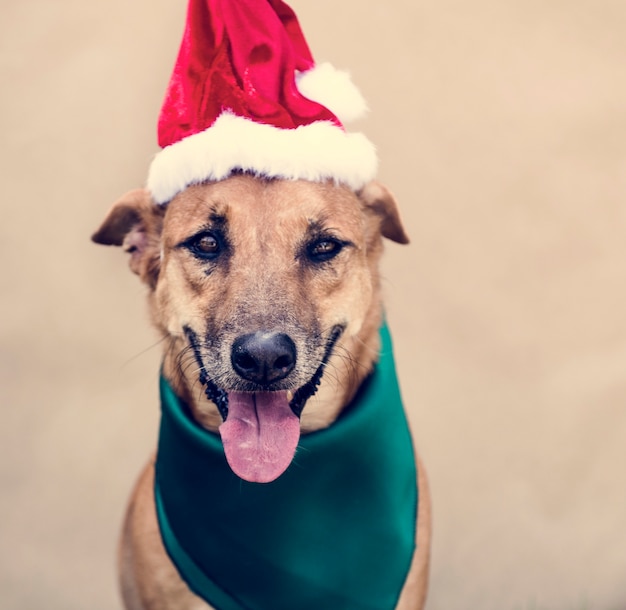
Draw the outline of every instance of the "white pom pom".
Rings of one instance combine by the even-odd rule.
[[[329,63],[322,63],[307,71],[297,74],[296,81],[299,91],[306,97],[324,106],[329,110],[343,123],[353,121],[363,117],[368,111],[367,105],[360,92],[352,81],[348,72],[337,70]]]

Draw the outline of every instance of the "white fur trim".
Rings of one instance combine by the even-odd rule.
[[[259,123],[225,112],[205,131],[188,137],[165,148],[156,155],[150,167],[147,183],[147,187],[156,203],[165,204],[189,185],[206,181],[224,179],[237,169],[268,177],[317,181],[331,180],[345,184],[354,190],[360,189],[377,174],[377,157],[373,144],[361,133],[347,133],[330,122],[316,122],[293,129],[280,129],[273,126]]]
[[[368,111],[367,103],[352,81],[348,72],[338,70],[329,63],[322,63],[307,71],[297,74],[296,79],[298,90],[306,97],[324,106],[329,110],[343,123],[353,121],[363,117]]]

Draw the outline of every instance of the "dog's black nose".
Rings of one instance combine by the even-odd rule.
[[[231,349],[231,361],[234,369],[243,378],[261,385],[268,385],[285,378],[293,370],[296,360],[296,346],[290,337],[283,333],[275,333],[257,332],[250,334],[244,335],[236,339]]]

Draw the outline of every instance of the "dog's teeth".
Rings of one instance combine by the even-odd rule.
[[[287,400],[290,401],[293,399],[294,395],[293,391],[289,390],[288,390],[286,394]]]

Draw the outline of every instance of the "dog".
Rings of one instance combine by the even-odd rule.
[[[147,286],[151,320],[165,341],[162,375],[172,395],[178,398],[197,429],[222,440],[231,476],[248,488],[268,490],[288,476],[299,477],[300,442],[322,436],[340,421],[375,367],[381,350],[379,330],[384,318],[378,266],[384,238],[403,244],[408,242],[394,198],[384,186],[374,180],[357,192],[332,182],[269,179],[236,172],[224,180],[190,185],[165,206],[156,206],[145,189],[131,191],[116,202],[92,238],[95,243],[120,246],[130,255],[130,268]],[[155,497],[155,459],[153,455],[139,478],[127,508],[119,550],[119,568],[122,599],[127,610],[199,610],[213,607],[191,590],[164,544]],[[395,607],[401,610],[418,610],[424,607],[427,588],[431,529],[430,497],[424,468],[416,456],[418,500],[413,524],[415,539]],[[321,600],[310,607],[351,609],[349,602],[332,606]],[[393,552],[377,558],[381,567],[393,557]],[[219,507],[220,489],[214,489],[211,501]],[[248,558],[235,555],[236,565],[247,565]],[[219,530],[221,523],[203,524],[205,528]],[[366,542],[372,531],[356,532]],[[258,607],[279,610],[280,603]],[[294,600],[290,608],[305,607]],[[282,590],[282,580],[271,586]],[[268,445],[259,450],[257,441]]]

